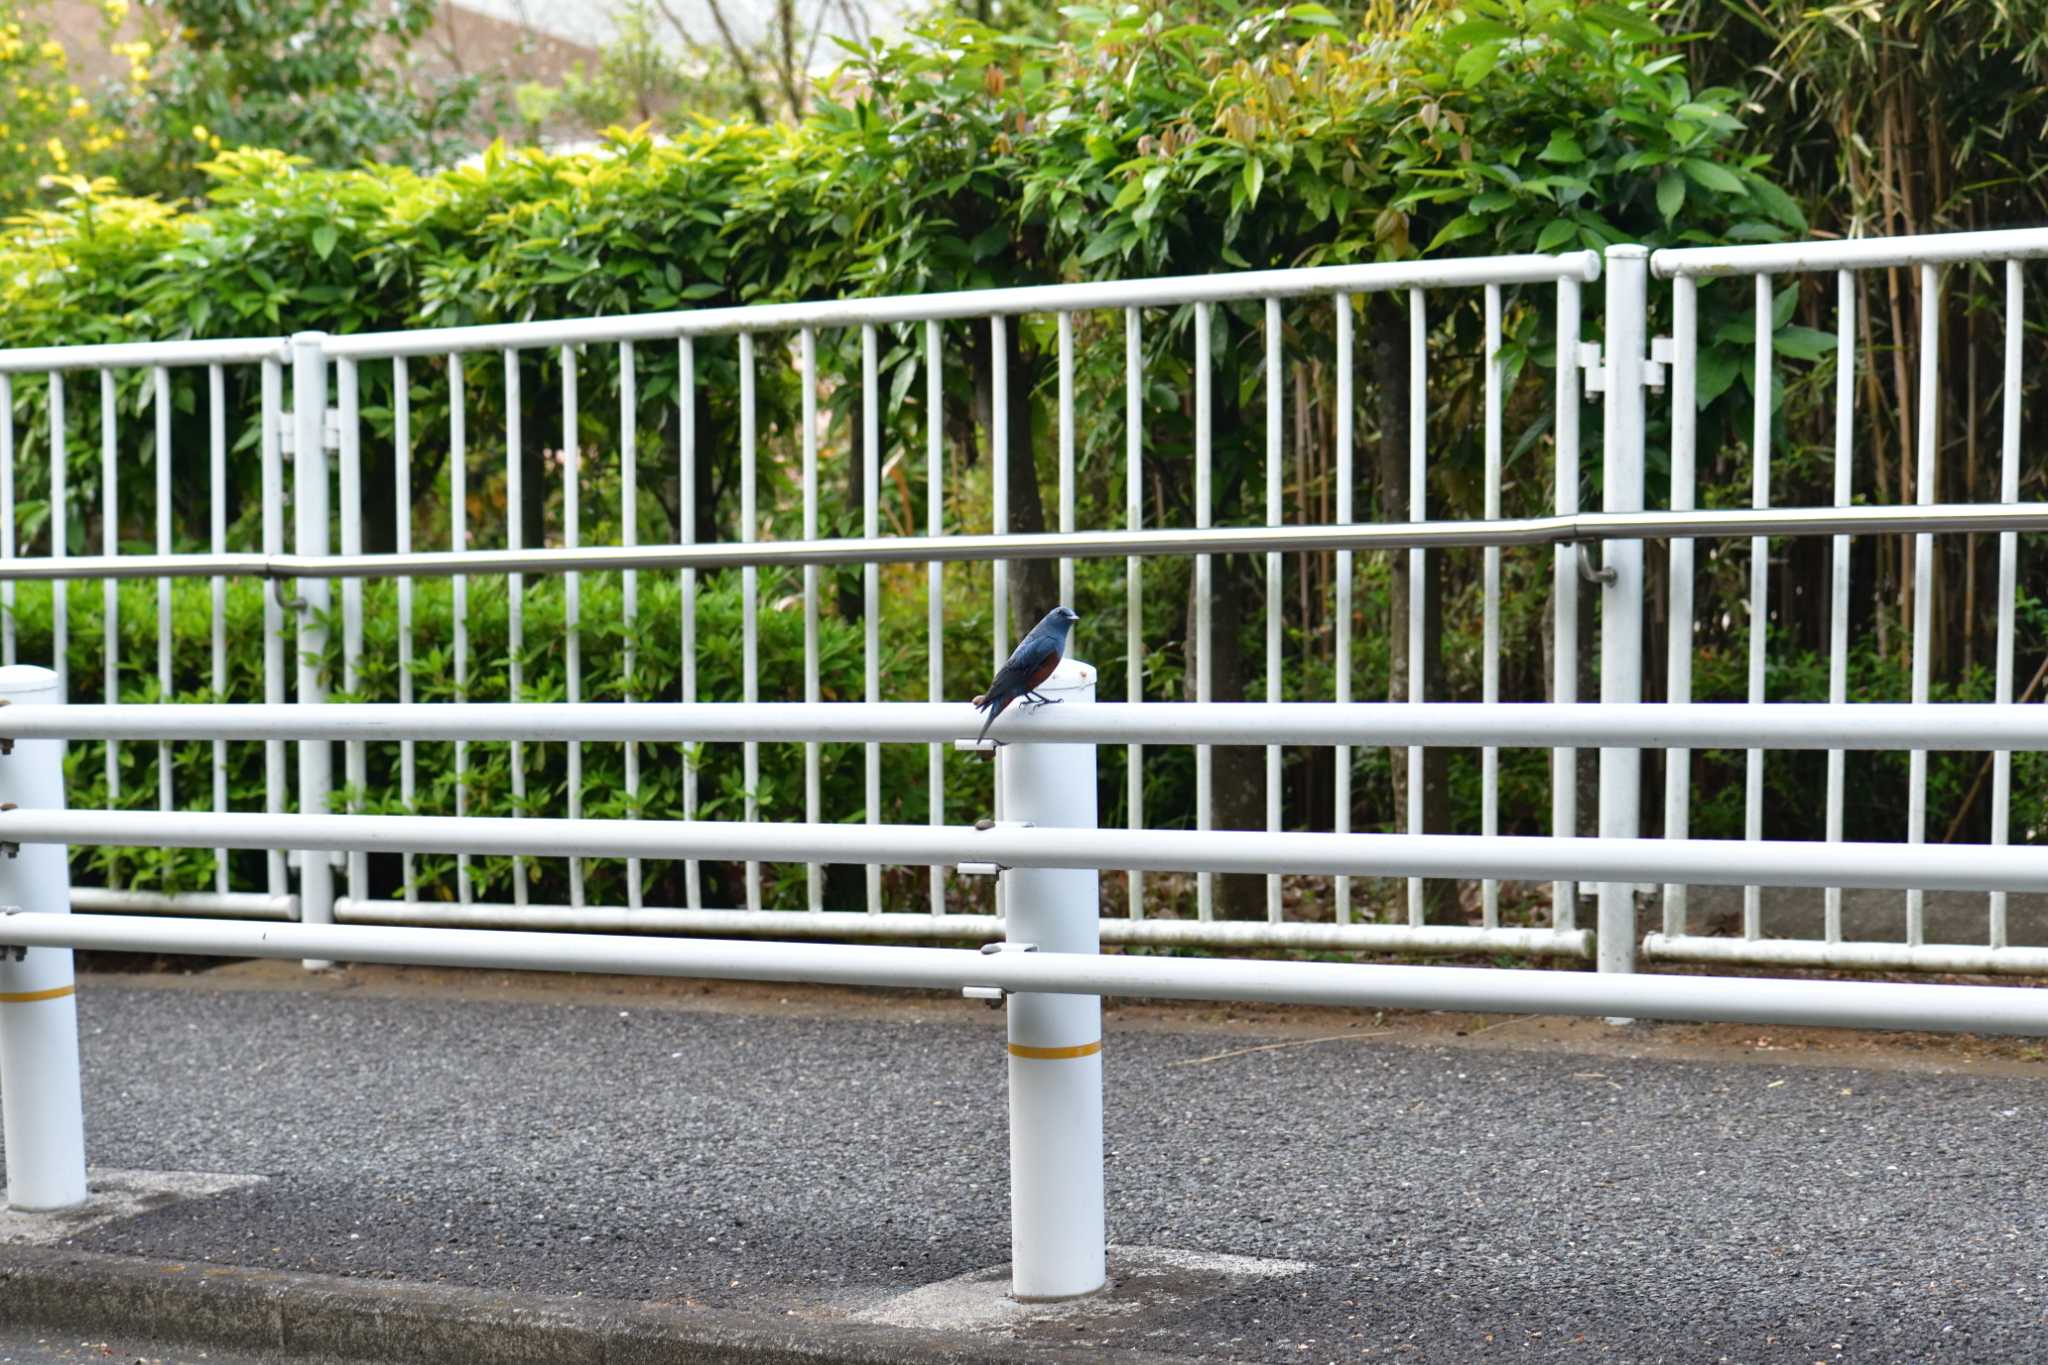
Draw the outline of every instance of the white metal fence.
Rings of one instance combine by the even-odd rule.
[[[101,697],[120,697],[117,578],[157,580],[158,687],[170,690],[176,579],[208,579],[213,698],[265,706],[263,713],[70,709],[67,738],[104,738],[107,804],[147,764],[166,813],[206,791],[221,844],[210,894],[80,888],[79,907],[388,923],[950,938],[996,937],[997,919],[970,912],[943,856],[949,754],[980,678],[947,674],[949,565],[989,562],[989,658],[1012,644],[1007,581],[1016,564],[1056,559],[1062,599],[1072,600],[1076,561],[1124,559],[1123,622],[1089,620],[1081,652],[1121,665],[1127,701],[1089,735],[1124,747],[1123,835],[1126,915],[1104,919],[1105,941],[1590,955],[1597,939],[1577,924],[1577,884],[1599,885],[1601,966],[1632,966],[1638,885],[1667,886],[1651,956],[2041,971],[2048,951],[2007,946],[2001,889],[1983,950],[1924,943],[1918,890],[1935,885],[2018,888],[2037,854],[1923,850],[1877,881],[1907,891],[1907,944],[1844,944],[1834,891],[1824,942],[1766,940],[1753,892],[1739,941],[1687,933],[1685,886],[1728,878],[1873,875],[1878,863],[1760,841],[1762,747],[1830,749],[1830,832],[1839,838],[1844,749],[1930,746],[1936,734],[2025,748],[2010,685],[2016,534],[2048,528],[2042,509],[2016,504],[2020,385],[2009,375],[2000,502],[1941,506],[1923,469],[1916,507],[1850,506],[1845,434],[1833,508],[1769,507],[1770,403],[1758,403],[1756,509],[1693,509],[1697,285],[1713,275],[1753,278],[1762,321],[1778,271],[2005,262],[2009,353],[2017,364],[2023,260],[2048,255],[2048,231],[1859,243],[1606,254],[1603,345],[1583,341],[1581,288],[1604,269],[1595,254],[1365,266],[352,336],[0,352],[0,581],[9,661],[23,582],[103,579]],[[2000,534],[1999,715],[1842,705],[1850,535]],[[1669,701],[1690,702],[1693,543],[1750,539],[1759,620],[1771,536],[1833,538],[1836,708],[1762,707],[1763,631],[1752,631],[1751,708],[1630,709],[1643,698],[1645,542],[1670,543]],[[262,815],[417,806],[446,742],[455,817],[470,817],[476,744],[506,743],[514,830],[471,818],[443,903],[419,894],[427,845],[385,844],[406,859],[397,897],[373,896],[370,854],[346,844],[341,887],[320,844],[295,843],[296,892],[272,826],[259,876],[224,851],[258,827],[229,822],[228,745],[263,743]],[[1423,744],[1481,748],[1480,835],[1498,836],[1502,750],[1551,749],[1550,839],[1464,840],[1422,859],[1423,843],[1347,840],[1354,747],[1405,747],[1407,833],[1421,833]],[[1347,852],[1316,862],[1292,839],[1264,846],[1265,921],[1218,920],[1213,879],[1245,835],[1213,829],[1214,745],[1265,748],[1267,836],[1280,834],[1283,747],[1334,747],[1331,834]],[[585,817],[584,744],[622,745],[624,790],[607,807],[638,818],[648,756],[680,766],[680,802],[652,816],[701,816],[698,745],[741,745],[736,824],[693,844],[620,842],[602,856],[543,839],[542,814]],[[1409,522],[1358,522],[1354,504],[1353,299],[1373,293],[1400,298],[1408,320]],[[566,696],[493,720],[451,702],[400,720],[331,702],[318,660],[338,627],[342,693],[402,704],[418,701],[417,581],[447,579],[454,599],[443,659],[451,697],[527,700],[525,628],[534,576],[561,576]],[[1464,306],[1482,317],[1483,520],[1436,520],[1428,503],[1431,312]],[[1552,516],[1502,518],[1503,315],[1531,290],[1550,291],[1554,324]],[[1549,550],[1553,701],[1579,700],[1581,575],[1599,581],[1600,708],[1530,712],[1500,695],[1502,558],[1519,549]],[[1002,379],[1009,331],[1050,318],[1057,343],[1057,532],[1009,535],[1010,388]],[[1283,526],[1289,319],[1329,309],[1337,495],[1331,524]],[[1076,527],[1075,326],[1121,326],[1126,340],[1123,525]],[[1251,327],[1263,352],[1265,527],[1212,526],[1215,358],[1221,326]],[[1482,708],[1428,706],[1421,664],[1427,557],[1476,547],[1484,557]],[[1149,319],[1188,335],[1194,429],[1192,527],[1150,525],[1143,333]],[[1665,836],[1688,834],[1688,751],[1713,746],[1750,749],[1749,847],[1612,844],[1640,834],[1641,750],[1666,750]],[[1355,557],[1371,551],[1408,558],[1408,705],[1364,705],[1353,694]],[[943,406],[949,354],[988,347],[990,535],[949,527]],[[1263,555],[1265,701],[1214,707],[1210,574],[1219,554]],[[70,444],[98,433],[100,554],[71,554],[63,516],[48,520],[40,556],[21,554],[34,509],[16,495],[17,404],[40,387],[48,506],[87,505],[65,486]],[[1291,563],[1335,551],[1332,707],[1300,712],[1277,607]],[[699,543],[701,345],[730,336],[739,515],[730,541]],[[801,485],[803,541],[763,542],[757,387],[765,379],[801,389]],[[862,719],[770,705],[821,706],[823,570],[860,565]],[[1146,656],[1172,644],[1146,625],[1146,563],[1179,559],[1194,579],[1192,708],[1147,687]],[[762,573],[800,567],[804,676],[781,698],[761,692]],[[818,465],[831,432],[820,412],[848,399],[859,430],[840,433],[862,493],[859,537],[821,537]],[[700,574],[739,571],[738,695],[703,696],[699,660],[733,642],[700,638]],[[921,454],[899,426],[885,458],[884,411],[922,381],[925,506],[883,533],[884,470]],[[675,431],[674,536],[642,542],[639,440],[651,408]],[[120,544],[119,454],[146,412],[156,474],[153,554]],[[1188,832],[1150,828],[1144,778],[1149,752],[1194,747],[1196,804]],[[924,745],[925,836],[883,827],[883,744]],[[228,582],[264,581],[262,676],[230,677]],[[1672,506],[1645,511],[1646,396],[1670,369]],[[925,566],[924,640],[883,638],[883,566]],[[174,485],[200,453],[173,440],[176,413],[205,416],[206,526],[179,526]],[[560,424],[549,488],[531,486],[530,377],[543,357],[553,370],[546,415]],[[600,363],[620,405],[603,467],[585,468],[585,375]],[[579,613],[582,574],[619,573],[624,629],[594,647]],[[1591,391],[1603,400],[1602,511],[1581,510],[1580,404]],[[471,581],[505,584],[504,657],[479,658],[469,635]],[[1477,882],[1476,925],[1424,924],[1421,875]],[[592,647],[621,654],[629,721],[582,706]],[[861,806],[827,810],[820,776],[830,743],[861,744]],[[1144,882],[1153,869],[1196,873],[1193,919],[1147,919]],[[1406,923],[1358,923],[1355,878],[1408,876]],[[763,744],[803,746],[803,798],[771,802],[761,783]],[[921,646],[927,661],[923,704],[881,694],[884,652]],[[1579,839],[1578,748],[1600,748],[1599,842]],[[1282,871],[1327,877],[1329,911],[1318,922],[1288,917]],[[801,915],[768,911],[763,867],[805,861]],[[642,904],[642,862],[666,856],[683,863],[681,904]],[[591,905],[584,872],[594,855],[627,860],[624,904]],[[1516,924],[1502,912],[1501,879],[1552,881],[1550,904]],[[645,679],[635,646],[668,629],[680,632],[678,677]],[[565,867],[566,905],[530,904],[527,863],[546,857]],[[799,813],[807,830],[859,815],[867,842],[807,845],[782,826]],[[562,794],[527,790],[530,747],[563,746]],[[702,869],[709,858],[745,864],[736,905],[708,903]],[[862,863],[861,905],[826,907],[824,865]],[[370,582],[392,583],[390,661],[372,656]],[[171,846],[170,825],[106,817],[105,842]],[[1652,275],[1672,279],[1675,337],[1648,341]],[[642,574],[676,575],[675,620],[641,613]],[[888,866],[926,867],[916,911],[883,889]],[[182,775],[171,739],[211,741],[210,773]],[[79,373],[98,376],[97,424],[66,410]],[[368,785],[377,745],[397,747],[395,795]],[[413,502],[428,484],[447,515],[429,542]],[[365,483],[366,450],[389,462],[389,505]],[[59,671],[69,623],[61,590],[48,603]],[[469,417],[488,388],[503,429],[473,433]],[[1923,839],[1925,764],[1915,759],[1916,809],[1908,840]],[[844,344],[849,378],[836,383],[819,343]],[[388,517],[390,550],[364,551],[375,516]],[[1758,373],[1772,370],[1770,328],[1755,326]],[[2009,765],[2000,757],[1994,808],[2010,811]],[[1927,287],[1923,334],[1938,326],[1939,290]],[[295,525],[291,554],[282,534],[288,482]],[[584,544],[596,524],[616,528],[612,544]],[[258,474],[231,481],[231,456]]]

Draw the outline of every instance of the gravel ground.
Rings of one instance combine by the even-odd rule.
[[[1265,1039],[1111,1021],[1106,1051],[1111,1243],[1295,1259],[1313,1268],[1212,1293],[1165,1316],[1084,1315],[1017,1328],[1018,1338],[1245,1361],[1524,1359],[1555,1355],[1661,1361],[2016,1360],[2048,1358],[2048,1184],[2041,1161],[2047,1088],[2024,1068],[1983,1075],[1816,1064],[1658,1059],[1658,1033],[1643,1029],[1637,1057],[1368,1036],[1218,1055]],[[348,992],[156,989],[90,983],[80,992],[90,1161],[107,1167],[261,1173],[264,1185],[91,1229],[68,1244],[79,1249],[189,1261],[788,1313],[825,1323],[916,1287],[1008,1260],[1004,1073],[1000,1014],[953,1001],[836,1014],[815,1008],[652,1008],[627,1000],[557,1005]]]

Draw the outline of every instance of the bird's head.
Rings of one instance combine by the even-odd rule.
[[[1080,619],[1077,613],[1067,606],[1061,605],[1052,609],[1041,622],[1041,629],[1066,633]]]

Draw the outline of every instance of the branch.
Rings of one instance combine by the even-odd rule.
[[[744,99],[757,121],[765,125],[770,120],[746,53],[737,39],[725,17],[720,0],[707,0],[708,8],[728,52],[735,64],[742,86]]]

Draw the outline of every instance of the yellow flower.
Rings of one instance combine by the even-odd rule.
[[[103,0],[102,13],[107,23],[113,27],[118,27],[125,22],[129,12],[128,0]]]
[[[61,171],[68,169],[68,156],[65,148],[59,139],[51,137],[46,144],[46,149],[52,163]]]
[[[190,132],[195,141],[204,144],[209,143],[210,137],[208,129],[203,125],[195,124]]]

